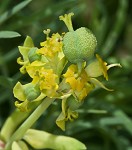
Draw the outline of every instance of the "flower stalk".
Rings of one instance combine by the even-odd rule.
[[[6,145],[5,150],[10,150],[11,148],[11,146],[14,140],[15,141],[22,139],[27,130],[33,125],[44,112],[52,103],[55,99],[50,98],[46,97],[48,98],[45,98],[42,102],[34,111],[24,122],[15,132],[9,140]]]

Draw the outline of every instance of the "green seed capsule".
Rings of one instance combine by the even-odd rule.
[[[29,101],[33,101],[35,99],[41,94],[39,88],[34,86],[35,85],[29,84],[25,89],[24,91],[27,99]]]
[[[85,61],[92,57],[96,48],[97,44],[97,42],[96,38],[90,30],[84,27],[82,27],[76,30],[77,31],[72,31],[65,34],[63,41],[63,51],[68,60],[72,63],[77,63]]]

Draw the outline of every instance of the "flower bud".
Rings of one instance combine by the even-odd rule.
[[[29,84],[24,90],[24,92],[28,101],[32,101],[38,97],[41,93],[38,87],[36,87],[32,84]]]
[[[82,27],[76,30],[77,31],[72,31],[65,34],[63,41],[63,51],[68,60],[72,63],[76,63],[85,61],[93,56],[95,50],[97,45],[97,41],[96,38],[90,30],[84,27]]]
[[[42,57],[38,54],[36,52],[38,48],[34,47],[30,49],[28,53],[28,55],[30,63],[36,60],[40,60],[41,58]]]

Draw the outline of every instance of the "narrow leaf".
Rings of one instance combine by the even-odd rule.
[[[13,31],[0,31],[0,38],[12,38],[22,36],[18,33]]]
[[[7,20],[9,18],[15,14],[26,6],[32,1],[30,0],[26,0],[22,2],[15,6],[10,10],[7,11],[1,15],[0,20],[0,24],[1,24]]]

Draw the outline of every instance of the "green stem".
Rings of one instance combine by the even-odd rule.
[[[6,145],[5,150],[10,150],[11,148],[11,146],[13,142],[14,141],[22,139],[22,138],[26,132],[37,120],[43,113],[51,104],[55,99],[53,99],[46,97],[48,98],[45,98],[42,102],[35,110],[25,121],[15,132],[10,139]]]
[[[19,125],[29,116],[30,112],[21,112],[17,109],[11,114],[12,115],[8,117],[1,130],[0,134],[4,140],[5,141],[7,142],[10,138],[12,134]]]

